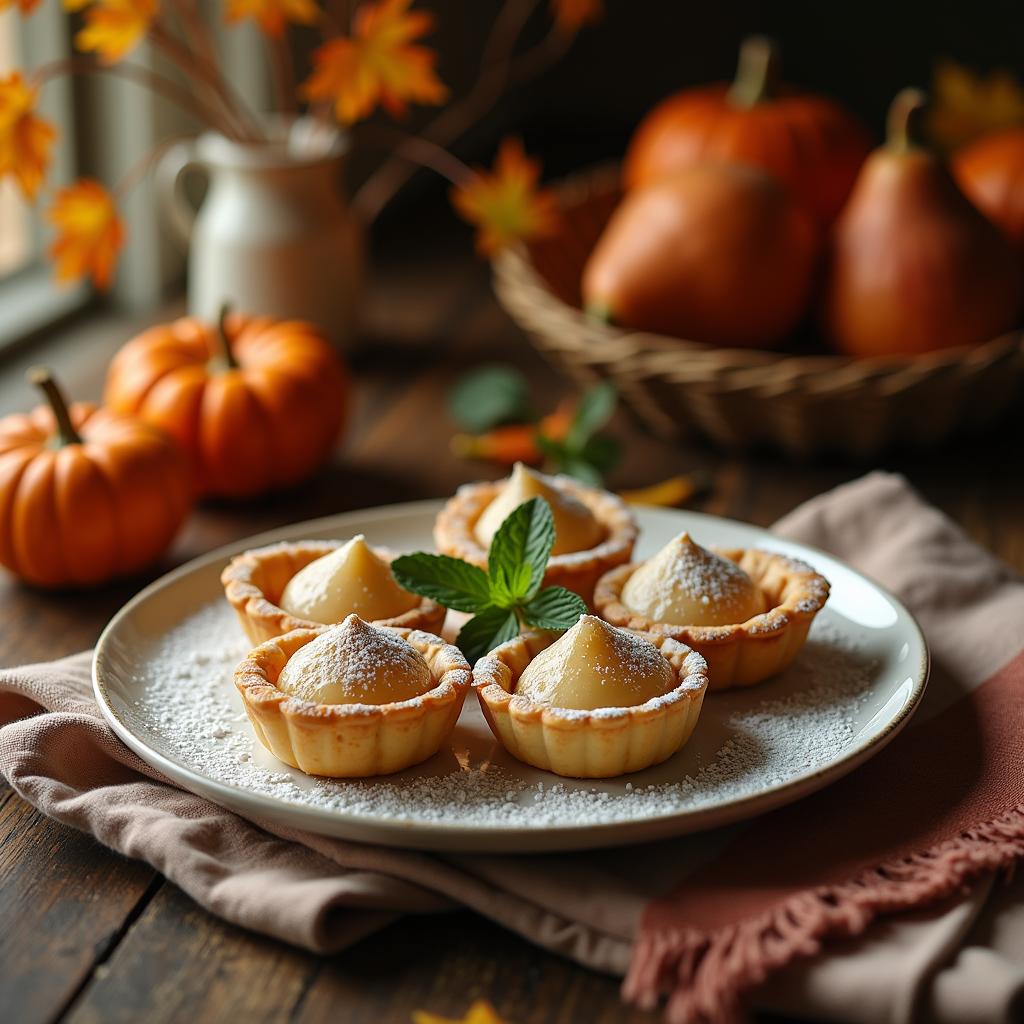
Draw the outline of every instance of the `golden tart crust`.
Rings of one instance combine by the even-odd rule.
[[[611,569],[629,561],[638,535],[635,517],[624,501],[609,492],[588,486],[568,476],[561,475],[551,478],[556,485],[588,508],[603,530],[604,539],[590,549],[550,556],[542,585],[564,587],[576,593],[590,604],[597,580]],[[477,520],[501,491],[506,480],[471,483],[461,486],[439,513],[434,525],[434,538],[438,551],[487,569],[487,551],[477,540],[474,532]]]
[[[737,564],[745,571],[767,599],[769,609],[741,623],[717,626],[690,626],[656,622],[622,604],[622,592],[626,582],[643,562],[620,566],[603,575],[595,588],[594,603],[597,613],[608,622],[639,632],[672,638],[696,650],[708,663],[711,690],[752,685],[780,672],[791,663],[805,642],[811,623],[828,598],[830,588],[827,580],[806,563],[781,554],[755,549],[730,549],[715,547],[713,551]]]
[[[276,544],[248,551],[234,557],[222,573],[221,580],[227,599],[234,609],[247,636],[254,645],[297,629],[322,629],[326,624],[294,616],[279,606],[278,602],[288,582],[310,563],[336,550],[345,541],[315,541],[311,540]],[[447,609],[424,597],[416,606],[398,616],[374,621],[375,625],[424,630],[431,633],[440,633]],[[373,552],[384,561],[391,562],[397,554],[380,547],[372,547]]]
[[[581,711],[541,705],[514,690],[521,675],[532,660],[552,643],[553,634],[533,630],[505,643],[475,663],[473,683],[482,711],[493,733],[511,755],[531,765],[563,776],[581,778],[608,778],[638,771],[668,759],[686,743],[695,728],[708,684],[707,665],[701,657],[686,646],[664,636],[647,636],[669,663],[676,675],[676,686],[663,695],[634,706]]]
[[[333,777],[364,777],[396,772],[425,760],[437,753],[452,732],[473,679],[469,664],[458,649],[429,633],[394,627],[382,627],[407,641],[427,662],[435,684],[418,697],[386,704],[319,704],[289,696],[276,685],[287,662],[300,649],[333,627],[321,626],[315,630],[299,629],[260,644],[235,668],[234,681],[258,740],[278,759],[309,774]]]

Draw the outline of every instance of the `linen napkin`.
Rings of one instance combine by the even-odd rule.
[[[401,914],[468,906],[537,943],[599,970],[625,975],[624,996],[646,1006],[667,995],[666,1013],[673,1022],[728,1019],[746,1003],[834,1021],[1010,1021],[1024,1001],[1024,882],[1009,886],[995,876],[1024,853],[1024,584],[894,476],[876,473],[817,498],[776,524],[779,534],[829,550],[893,589],[916,613],[933,648],[933,679],[915,720],[887,749],[849,777],[800,803],[731,829],[621,850],[530,857],[442,856],[359,845],[252,823],[169,784],[109,733],[92,698],[88,654],[0,673],[0,770],[17,792],[44,812],[93,835],[107,846],[152,864],[214,914],[315,951],[334,953]]]

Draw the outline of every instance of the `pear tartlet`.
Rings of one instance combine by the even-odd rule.
[[[220,577],[225,593],[251,643],[257,644],[296,629],[314,629],[341,622],[351,613],[381,625],[440,632],[447,610],[433,601],[410,593],[399,586],[389,568],[395,554],[382,548],[370,546],[360,534],[347,541],[305,541],[277,544],[251,550],[233,558]]]
[[[811,623],[829,596],[829,582],[805,563],[781,554],[757,549],[703,549],[684,531],[646,562],[620,566],[605,574],[595,588],[594,603],[599,616],[613,624],[646,634],[670,637],[698,651],[708,663],[712,690],[755,684],[783,670],[796,656],[806,639]]]
[[[534,497],[543,497],[550,506],[554,519],[556,536],[544,578],[543,586],[561,586],[573,591],[589,603],[598,578],[614,567],[630,561],[638,532],[635,517],[623,501],[609,492],[585,485],[568,476],[547,476],[517,462],[510,476],[504,480],[472,483],[462,486],[439,513],[434,528],[434,538],[438,551],[486,569],[490,542],[503,521],[515,508]]]
[[[452,732],[473,679],[469,664],[458,649],[423,631],[368,624],[353,613],[337,626],[315,630],[298,629],[258,645],[236,669],[234,680],[257,738],[276,758],[309,774],[336,777],[362,777],[392,773],[423,761],[437,753]]]
[[[473,683],[486,719],[496,738],[516,759],[563,776],[583,778],[607,778],[637,771],[666,760],[685,744],[697,723],[708,682],[706,661],[684,645],[664,636],[645,636],[613,626],[589,614],[552,643],[550,633],[528,632],[506,642],[476,663]]]

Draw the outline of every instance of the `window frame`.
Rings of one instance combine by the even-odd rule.
[[[78,166],[78,157],[73,80],[70,76],[60,76],[47,83],[41,92],[40,107],[42,114],[57,126],[58,136],[52,150],[52,162],[42,191],[33,205],[32,236],[36,257],[26,265],[0,279],[0,354],[13,347],[32,335],[83,308],[91,299],[91,291],[87,285],[61,286],[53,278],[53,270],[44,256],[47,239],[41,214],[53,189],[73,182]],[[19,49],[25,75],[47,62],[71,56],[70,21],[59,0],[43,0],[33,13],[26,16],[12,10],[20,29]]]

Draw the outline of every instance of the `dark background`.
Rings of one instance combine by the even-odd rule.
[[[505,96],[478,127],[452,148],[462,159],[489,164],[498,140],[507,133],[522,134],[529,152],[543,157],[545,178],[556,177],[584,165],[619,156],[639,119],[662,97],[685,86],[732,78],[741,39],[751,33],[768,33],[781,45],[784,76],[788,84],[837,97],[862,118],[875,137],[880,139],[886,106],[899,89],[908,85],[928,86],[937,60],[948,57],[982,74],[1001,67],[1024,79],[1024,6],[1017,0],[949,3],[904,3],[752,2],[708,5],[677,0],[605,0],[603,20],[582,29],[567,56],[541,77]],[[415,5],[435,12],[438,27],[424,42],[440,51],[439,74],[457,96],[472,84],[482,45],[499,4],[496,0],[435,0]],[[389,216],[419,195],[445,188],[436,178],[421,172]],[[549,5],[542,1],[527,27],[523,43],[538,40],[551,24]],[[429,118],[432,111],[416,111],[402,126],[410,130]],[[366,171],[366,156],[352,167],[357,181]]]

